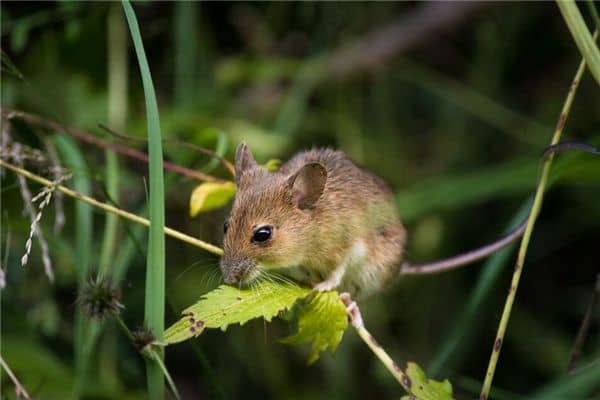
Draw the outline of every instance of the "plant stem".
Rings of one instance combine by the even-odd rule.
[[[34,174],[27,170],[18,167],[5,161],[0,159],[0,166],[8,169],[27,178],[49,187],[53,186],[58,190],[68,196],[87,203],[104,211],[113,213],[121,217],[147,227],[151,224],[149,220],[134,214],[108,204],[99,201],[68,188],[62,185],[57,185],[51,181],[38,175]],[[193,237],[171,228],[164,226],[164,233],[169,236],[219,256],[223,253],[222,249],[216,246]]]
[[[360,337],[385,366],[388,370],[400,384],[409,393],[411,394],[410,379],[379,344],[370,333],[363,325],[359,325],[354,327]]]
[[[497,363],[508,323],[518,287],[529,243],[535,223],[537,217],[540,211],[550,168],[554,158],[554,154],[550,154],[544,161],[541,177],[538,184],[533,203],[519,250],[510,288],[506,300],[494,343],[480,397],[481,400],[488,399]],[[573,100],[586,66],[585,60],[582,60],[576,73],[566,98],[557,123],[554,134],[551,141],[551,145],[555,145],[560,140],[565,123],[570,111]]]

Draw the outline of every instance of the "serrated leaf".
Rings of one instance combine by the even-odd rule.
[[[313,343],[309,357],[308,363],[311,364],[318,360],[321,352],[329,350],[331,354],[334,354],[342,338],[344,332],[348,325],[345,305],[341,301],[337,292],[318,292],[309,302],[300,306],[298,318],[298,333],[281,340],[282,343],[291,344]]]
[[[205,295],[195,304],[182,311],[182,318],[165,331],[163,343],[167,345],[183,341],[199,335],[207,328],[218,328],[224,331],[231,324],[243,324],[252,319],[261,317],[269,321],[279,313],[292,307],[298,299],[304,297],[310,293],[311,289],[288,284],[275,283],[264,281],[250,288],[239,289],[231,286],[222,285]]]
[[[274,172],[278,171],[282,163],[283,162],[279,159],[271,159],[266,162],[266,163],[262,165],[266,170],[270,172]]]
[[[453,391],[451,383],[447,379],[442,382],[433,380],[427,378],[425,373],[416,363],[408,362],[406,373],[410,379],[411,394],[403,396],[401,400],[453,400]]]
[[[229,182],[206,182],[201,184],[194,189],[190,198],[190,216],[193,217],[202,212],[219,208],[228,203],[231,198],[236,194],[236,187],[233,182],[227,181]]]

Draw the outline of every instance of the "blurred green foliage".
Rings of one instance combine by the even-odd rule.
[[[184,140],[232,157],[237,142],[246,140],[259,162],[286,158],[309,146],[334,146],[386,179],[395,190],[398,208],[410,232],[406,258],[414,262],[433,260],[469,249],[497,238],[535,188],[539,155],[549,141],[580,55],[555,3],[496,3],[474,6],[455,3],[466,14],[450,28],[419,36],[404,50],[362,68],[346,65],[353,73],[337,73],[328,66],[341,50],[390,24],[410,26],[425,8],[447,10],[439,3],[143,3],[134,3],[158,98],[163,138]],[[600,318],[596,312],[581,356],[582,374],[566,376],[568,355],[589,300],[599,268],[597,250],[600,228],[600,162],[587,154],[561,154],[551,172],[551,186],[533,236],[513,316],[497,371],[492,398],[591,398],[599,395]],[[40,225],[48,241],[56,275],[54,284],[47,281],[36,244],[27,268],[20,265],[29,229],[15,176],[6,172],[2,178],[1,263],[6,272],[6,287],[2,291],[2,355],[35,398],[63,399],[73,392],[77,348],[74,324],[81,271],[97,270],[106,215],[93,210],[93,239],[89,239],[78,202],[64,198],[66,225],[61,232],[54,232],[54,206],[45,211]],[[394,380],[350,330],[333,357],[326,355],[307,368],[308,348],[283,346],[276,340],[293,332],[289,322],[252,322],[220,332],[207,332],[197,339],[169,347],[165,361],[184,398],[246,398],[331,399],[398,398],[402,393]],[[27,111],[117,142],[96,125],[108,121],[107,23],[109,3],[79,2],[38,3],[2,2],[2,106]],[[405,279],[360,305],[368,328],[400,364],[412,359],[422,366],[432,365],[434,378],[451,380],[456,398],[474,398],[479,390],[512,271],[513,255],[503,255],[490,275],[480,264],[438,276]],[[85,398],[146,398],[143,360],[110,320],[98,338],[83,393]],[[167,240],[167,326],[178,320],[180,311],[220,283],[217,258],[185,244]],[[131,328],[143,323],[146,231],[121,221],[111,269],[122,290],[123,318]],[[166,225],[218,244],[227,210],[220,209],[189,218],[189,197],[199,182],[167,172],[165,181]],[[565,139],[600,145],[600,89],[591,77],[585,74],[565,130]],[[145,216],[147,165],[120,157],[120,206]],[[71,185],[82,176],[95,198],[107,200],[104,150],[78,143],[85,165],[76,168]],[[131,72],[128,85],[129,109],[124,134],[146,138],[144,98],[139,74]],[[165,159],[230,180],[227,170],[201,153],[165,142]],[[47,151],[44,139],[53,132],[14,122],[9,133],[14,140]],[[8,377],[2,373],[2,394],[14,398]],[[134,51],[129,47],[129,71],[137,71]],[[125,144],[145,150],[145,143],[131,140]],[[584,19],[592,26],[588,9],[580,6]],[[434,18],[421,24],[442,24]],[[34,195],[40,187],[29,184]],[[439,355],[452,347],[450,356]]]

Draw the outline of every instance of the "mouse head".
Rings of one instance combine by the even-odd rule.
[[[307,238],[313,238],[316,233],[317,224],[314,217],[327,180],[327,172],[322,164],[314,162],[308,163],[293,171],[274,172],[270,173],[258,165],[246,144],[242,143],[237,148],[235,160],[235,170],[237,191],[231,213],[224,225],[224,253],[220,263],[225,283],[232,284],[249,282],[258,277],[264,270],[295,267],[301,264],[310,248]]]

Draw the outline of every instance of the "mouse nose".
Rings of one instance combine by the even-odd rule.
[[[223,277],[224,283],[230,285],[238,283],[240,279],[240,275],[239,273],[235,273],[235,271],[229,271],[229,273],[224,273]]]
[[[226,284],[236,284],[243,280],[244,275],[256,264],[252,260],[248,259],[239,259],[233,260],[224,257],[221,261],[221,266],[223,273],[223,279]]]

